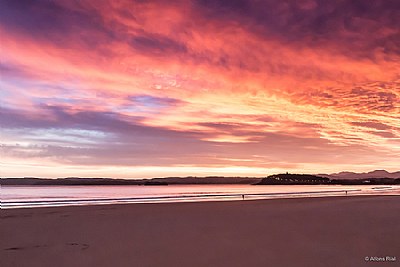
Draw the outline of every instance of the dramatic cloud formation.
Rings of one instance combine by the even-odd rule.
[[[146,177],[180,175],[236,175],[261,176],[280,171],[307,172],[367,171],[373,169],[397,170],[400,158],[400,3],[396,0],[353,1],[339,0],[332,1],[312,0],[293,1],[277,0],[258,1],[254,0],[131,1],[8,0],[0,2],[1,63],[0,70],[2,176],[83,176]]]

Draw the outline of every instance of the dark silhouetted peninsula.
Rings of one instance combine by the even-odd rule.
[[[268,176],[267,178],[263,178],[259,183],[256,184],[261,185],[272,185],[276,184],[285,185],[291,184],[294,185],[305,184],[309,185],[318,184],[328,184],[330,183],[330,179],[314,175],[304,174],[291,174],[288,173],[284,174],[280,174]]]
[[[388,178],[384,177],[380,178],[351,179],[331,179],[317,175],[303,174],[292,174],[287,173],[283,174],[272,175],[262,179],[260,182],[256,183],[256,185],[319,185],[323,184],[344,185],[393,185],[400,184],[400,178]]]

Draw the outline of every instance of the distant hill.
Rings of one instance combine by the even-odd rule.
[[[330,174],[318,174],[318,176],[325,177],[332,179],[362,179],[383,178],[390,178],[395,179],[400,178],[400,171],[394,172],[391,173],[385,170],[374,170],[374,171],[362,173],[348,172],[342,172]]]

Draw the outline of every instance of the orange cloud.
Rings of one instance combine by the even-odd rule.
[[[27,160],[49,162],[66,166],[81,166],[82,170],[88,166],[159,166],[170,172],[173,166],[204,172],[213,168],[258,168],[256,174],[272,168],[317,172],[379,168],[396,169],[400,150],[400,54],[397,48],[396,25],[398,18],[392,15],[390,2],[362,3],[363,7],[334,1],[324,6],[318,1],[256,3],[252,1],[180,1],[172,3],[161,1],[104,1],[100,2],[84,1],[77,3],[40,1],[34,5],[26,4],[23,8],[17,3],[2,3],[0,33],[3,37],[1,53],[2,88],[5,134],[2,148],[10,160],[18,162]],[[8,174],[14,174],[13,167],[8,167]],[[132,176],[139,176],[132,170]]]

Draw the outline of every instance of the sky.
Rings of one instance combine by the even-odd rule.
[[[225,175],[230,176],[264,176],[278,172],[327,173],[343,171],[400,170],[400,2],[396,0],[334,0],[330,1],[306,0],[201,0],[173,1],[83,0],[79,1],[49,0],[0,0],[0,73],[1,177],[64,177],[68,176],[134,178],[148,177]]]

